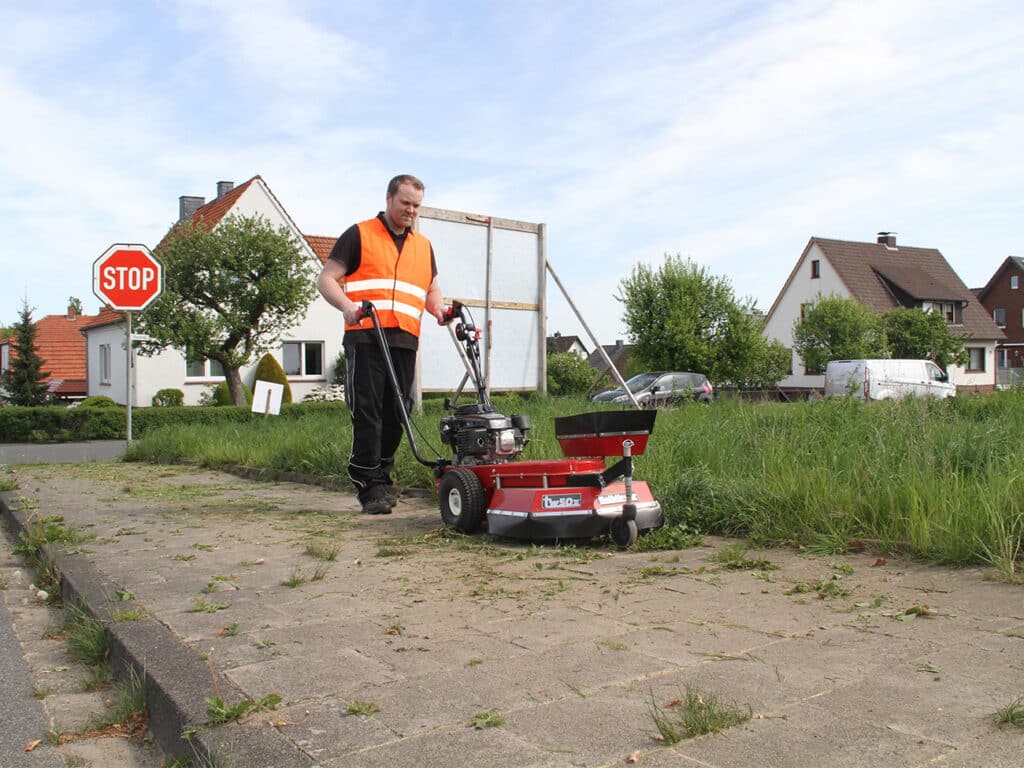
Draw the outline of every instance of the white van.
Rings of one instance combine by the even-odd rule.
[[[948,382],[948,376],[933,362],[925,360],[887,359],[862,359],[858,360],[838,360],[829,362],[826,369],[824,389],[825,396],[841,396],[848,395],[860,400],[874,400],[897,399],[908,396],[947,398],[956,396],[956,386]]]

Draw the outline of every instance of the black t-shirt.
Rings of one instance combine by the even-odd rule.
[[[361,260],[361,237],[358,225],[352,225],[338,238],[328,257],[344,266],[346,276],[353,274],[359,267]],[[384,334],[390,346],[401,348],[418,349],[418,337],[399,328],[384,328]],[[372,329],[346,330],[344,341],[350,343],[377,343]],[[396,235],[387,225],[382,211],[377,216],[382,222],[393,240],[400,254],[411,227]],[[431,261],[432,277],[436,277],[437,271],[433,249],[431,244]]]

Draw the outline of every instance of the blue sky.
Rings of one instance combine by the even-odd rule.
[[[179,195],[214,196],[217,180],[244,181],[260,173],[305,234],[332,235],[382,208],[384,183],[397,172],[413,172],[427,182],[427,205],[547,224],[549,259],[603,343],[626,337],[614,291],[638,262],[660,264],[666,252],[690,257],[767,311],[811,235],[872,242],[878,230],[897,231],[899,244],[939,248],[969,287],[982,286],[1007,255],[1023,255],[1024,161],[1024,3],[901,0],[836,2],[482,1],[375,3],[322,0],[43,2],[0,7],[0,258],[0,324],[12,324],[26,295],[36,317],[63,312],[69,295],[82,299],[87,313],[99,310],[91,285],[92,262],[114,242],[157,243],[177,216]],[[549,284],[548,332],[582,333],[555,285]],[[458,275],[441,275],[446,294],[458,295]]]

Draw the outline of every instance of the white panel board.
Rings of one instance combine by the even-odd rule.
[[[440,285],[446,297],[458,299],[468,304],[475,322],[485,333],[480,342],[481,363],[486,374],[489,318],[491,338],[489,386],[492,390],[537,388],[540,384],[541,352],[545,347],[541,317],[544,303],[544,287],[540,225],[425,207],[419,215],[419,230],[430,239],[434,249]],[[425,317],[421,339],[420,376],[423,391],[452,391],[458,387],[466,370],[454,342],[446,329],[439,329],[431,319]],[[490,255],[490,294],[488,298],[488,259]],[[485,305],[489,300],[491,307],[489,316]],[[512,309],[503,304],[520,305]]]

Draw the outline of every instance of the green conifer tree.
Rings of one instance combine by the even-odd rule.
[[[35,406],[45,404],[47,389],[43,382],[49,377],[49,372],[41,370],[45,362],[38,354],[35,346],[36,328],[32,320],[32,309],[25,298],[19,316],[19,321],[14,327],[10,365],[3,375],[2,382],[9,395],[11,404],[22,406]]]

